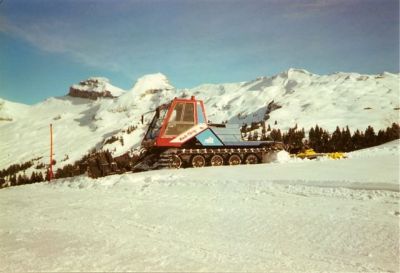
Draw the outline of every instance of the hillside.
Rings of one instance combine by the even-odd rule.
[[[290,160],[286,162],[244,166],[209,167],[200,169],[164,170],[131,174],[115,175],[93,180],[84,176],[57,180],[53,182],[19,186],[0,190],[0,218],[2,222],[0,233],[0,258],[4,272],[23,271],[88,271],[92,271],[214,272],[398,272],[399,268],[399,152],[400,144],[398,140],[380,146],[350,153],[347,160]]]
[[[269,104],[273,102],[279,108],[270,112],[268,121],[271,126],[277,121],[277,127],[284,131],[296,124],[307,129],[317,124],[331,131],[337,126],[343,127],[347,125],[352,129],[365,129],[369,124],[377,129],[389,126],[399,118],[399,74],[384,73],[377,75],[363,75],[355,73],[338,73],[330,75],[316,75],[304,70],[296,69],[291,69],[272,77],[262,77],[253,81],[233,84],[203,85],[188,91],[204,98],[205,102],[208,107],[209,118],[216,121],[227,120],[234,123],[250,123],[255,120],[263,120]]]
[[[122,90],[113,86],[113,98],[104,98],[100,97],[95,100],[69,96],[50,98],[43,102],[30,106],[11,102],[4,100],[0,100],[0,151],[2,155],[0,159],[0,169],[15,163],[20,163],[34,159],[35,166],[49,162],[49,124],[53,123],[56,168],[74,162],[92,149],[108,149],[118,155],[135,148],[139,145],[146,126],[140,123],[140,116],[175,97],[186,97],[194,95],[205,102],[208,119],[213,122],[248,123],[264,120],[273,128],[288,129],[296,124],[307,129],[317,124],[331,131],[337,126],[349,126],[351,130],[359,129],[363,130],[370,124],[377,130],[389,126],[394,122],[398,122],[399,112],[399,75],[388,73],[376,75],[362,75],[354,73],[339,73],[328,75],[317,75],[301,69],[291,69],[272,77],[263,77],[247,82],[223,84],[208,84],[189,89],[177,89],[173,87],[166,76],[162,74],[147,75],[139,79],[131,90]],[[102,92],[110,86],[108,80],[93,77],[100,82]],[[145,118],[145,124],[153,117],[149,113]],[[112,137],[120,141],[109,141]]]

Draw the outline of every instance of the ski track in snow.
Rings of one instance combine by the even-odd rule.
[[[279,164],[175,170],[164,170],[111,176],[93,180],[83,176],[43,183],[0,189],[0,241],[0,255],[1,271],[197,271],[242,272],[399,272],[399,156],[398,151],[399,141],[385,145],[352,153],[347,160],[295,161]]]

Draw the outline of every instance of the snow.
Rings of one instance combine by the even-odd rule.
[[[0,98],[0,125],[2,121],[3,122],[9,122],[18,119],[25,114],[29,107],[29,106],[23,104],[11,102]]]
[[[152,117],[151,111],[161,104],[169,102],[175,97],[194,96],[198,99],[204,100],[208,119],[216,123],[228,120],[230,124],[239,124],[262,120],[266,113],[268,106],[272,101],[281,107],[270,112],[267,122],[272,128],[280,128],[283,132],[297,123],[299,128],[303,127],[307,130],[316,124],[332,132],[338,126],[349,126],[352,131],[356,129],[364,130],[370,124],[377,131],[399,121],[399,74],[384,73],[376,75],[363,75],[355,73],[337,73],[329,75],[317,75],[301,69],[290,69],[272,77],[261,77],[251,81],[225,84],[206,84],[190,89],[177,89],[172,86],[166,76],[160,73],[146,75],[138,79],[132,89],[115,98],[100,98],[95,101],[67,96],[55,98],[50,98],[43,102],[30,106],[0,99],[0,169],[6,168],[12,164],[20,163],[35,159],[35,166],[41,163],[49,164],[49,124],[53,123],[54,137],[54,157],[57,163],[54,168],[60,168],[67,164],[72,164],[92,149],[108,149],[116,156],[137,148]],[[124,145],[120,142],[104,145],[105,141],[112,136],[123,138]],[[91,79],[106,85],[110,84],[108,79],[96,77]],[[133,126],[138,128],[130,134],[126,133],[126,129]],[[145,113],[145,125],[140,124],[141,115]],[[34,165],[27,173],[35,170]]]
[[[73,162],[80,158],[98,143],[103,142],[103,136],[113,130],[120,130],[124,126],[117,120],[111,123],[106,127],[98,128],[95,116],[96,110],[100,105],[102,100],[92,101],[86,99],[67,97],[58,98],[51,98],[41,103],[27,108],[26,115],[20,118],[16,121],[1,124],[0,145],[1,156],[0,161],[1,169],[15,163],[21,163],[35,158],[42,157],[38,162],[48,163],[49,159],[49,143],[50,139],[49,128],[49,124],[53,123],[55,155],[55,159],[58,163],[55,167]],[[67,154],[70,159],[63,161]]]
[[[133,88],[108,105],[103,105],[99,110],[100,115],[107,114],[104,112],[119,113],[124,112],[129,117],[135,116],[138,120],[142,114],[156,109],[157,106],[168,102],[177,96],[176,90],[169,82],[166,76],[160,73],[146,75],[138,79]]]
[[[287,151],[283,150],[276,153],[272,153],[271,156],[273,158],[268,158],[270,159],[266,162],[273,162],[282,163],[287,162],[291,160],[290,155]]]
[[[261,77],[249,82],[234,84],[202,85],[190,91],[201,94],[204,98],[209,118],[214,121],[227,120],[234,123],[248,123],[263,119],[268,103],[273,102],[283,107],[270,113],[270,118],[268,122],[272,128],[279,128],[284,131],[298,123],[299,128],[303,127],[307,130],[317,124],[330,131],[334,131],[337,126],[344,127],[348,125],[351,130],[364,130],[369,124],[375,128],[386,128],[393,122],[398,120],[399,112],[398,113],[400,91],[398,74],[385,73],[378,75],[363,75],[356,73],[338,73],[330,75],[317,75],[301,69],[290,69],[272,77]],[[216,90],[220,90],[217,97],[215,96]],[[273,124],[277,121],[277,127]],[[239,118],[238,113],[242,114]]]
[[[165,89],[169,90],[174,88],[169,82],[167,78],[164,74],[160,73],[155,73],[157,74],[152,74],[146,75],[138,79],[132,89],[132,92],[136,93],[140,93],[147,92],[150,90],[160,90]]]
[[[83,176],[44,183],[0,189],[0,218],[2,222],[0,229],[0,257],[3,271],[138,271],[267,272],[399,272],[399,140],[384,145],[351,153],[348,159],[311,161],[307,160],[289,160],[285,163],[278,163],[244,166],[175,170],[165,170],[110,176],[95,180]]]

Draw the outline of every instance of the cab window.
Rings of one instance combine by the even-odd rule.
[[[183,113],[182,123],[183,122],[187,122],[194,123],[194,107],[193,103],[186,103],[185,105],[185,109]]]
[[[194,114],[194,103],[186,103],[180,102],[175,105],[175,106],[171,116],[168,122],[167,127],[165,134],[167,136],[175,136],[180,134],[192,127],[193,127],[195,123]]]

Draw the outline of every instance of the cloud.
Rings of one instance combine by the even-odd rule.
[[[193,5],[182,4],[186,1],[120,1],[115,5],[105,1],[66,1],[54,3],[45,1],[46,5],[28,2],[22,4],[16,0],[14,9],[0,20],[2,31],[22,39],[43,51],[67,56],[76,62],[97,68],[111,70],[132,78],[131,71],[138,70],[142,73],[150,73],[155,71],[166,70],[185,72],[197,68],[202,70],[206,67],[217,66],[224,61],[230,63],[237,59],[240,52],[249,58],[262,53],[273,45],[264,41],[260,42],[260,37],[266,37],[265,28],[257,27],[264,25],[264,17],[260,16],[254,19],[254,26],[249,27],[249,19],[244,14],[252,13],[256,7],[248,8],[243,15],[239,1],[232,7],[226,3],[217,3],[193,1]],[[231,8],[231,12],[221,15],[227,8]],[[278,39],[275,34],[274,39]]]
[[[344,7],[349,5],[353,5],[357,3],[361,3],[361,0],[307,0],[303,1],[294,1],[287,6],[297,9],[318,10],[322,10],[331,8],[336,7]]]
[[[323,15],[327,13],[332,13],[333,9],[337,11],[345,11],[349,9],[349,7],[354,6],[358,4],[362,4],[361,0],[306,0],[304,1],[294,1],[287,3],[286,8],[286,12],[282,15],[286,18],[291,19],[302,19],[310,16],[319,15]]]
[[[0,16],[0,31],[24,40],[43,51],[51,53],[65,54],[75,61],[93,67],[112,70],[113,71],[123,71],[122,66],[118,61],[123,61],[122,57],[117,54],[124,50],[118,46],[118,41],[109,37],[102,37],[102,35],[96,38],[96,33],[91,33],[91,29],[83,30],[79,28],[79,23],[75,24],[70,22],[52,19],[42,20],[36,20],[18,21],[12,22],[3,16]]]

